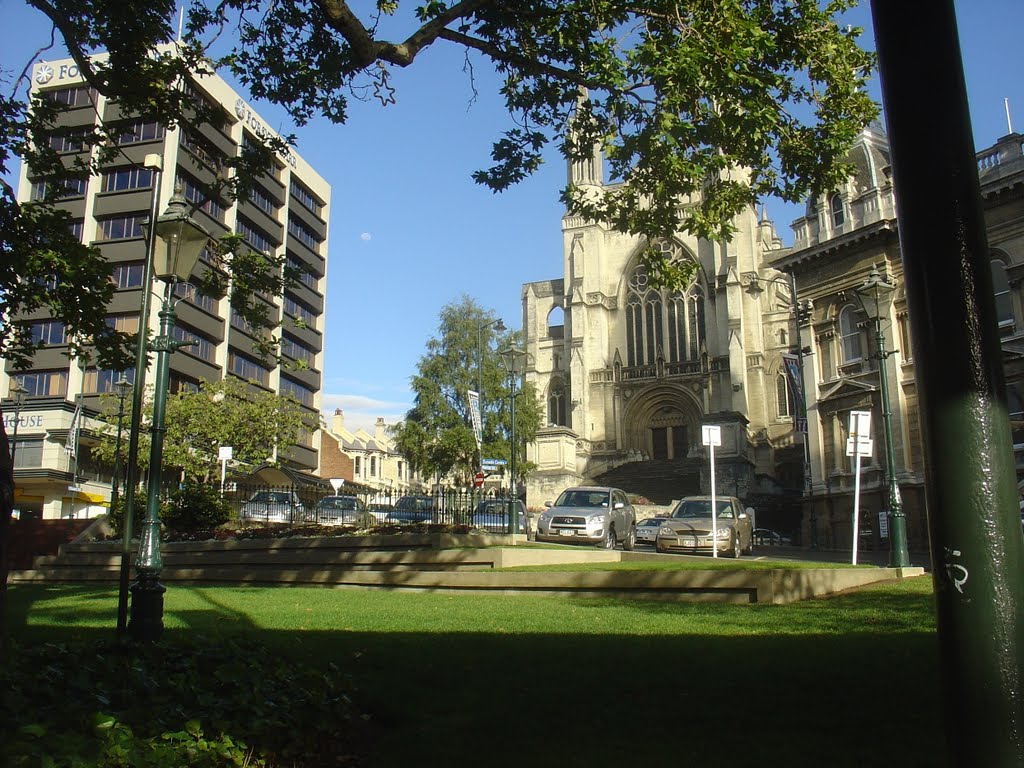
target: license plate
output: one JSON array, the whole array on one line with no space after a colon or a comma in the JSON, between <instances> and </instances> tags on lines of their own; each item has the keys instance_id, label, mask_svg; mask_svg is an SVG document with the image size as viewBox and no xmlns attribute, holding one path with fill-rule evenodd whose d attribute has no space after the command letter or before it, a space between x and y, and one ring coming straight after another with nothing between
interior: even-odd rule
<instances>
[{"instance_id":1,"label":"license plate","mask_svg":"<svg viewBox=\"0 0 1024 768\"><path fill-rule=\"evenodd\" d=\"M563 529L559 531L560 536L571 537L575 535L575 530L570 530Z\"/></svg>"}]
</instances>

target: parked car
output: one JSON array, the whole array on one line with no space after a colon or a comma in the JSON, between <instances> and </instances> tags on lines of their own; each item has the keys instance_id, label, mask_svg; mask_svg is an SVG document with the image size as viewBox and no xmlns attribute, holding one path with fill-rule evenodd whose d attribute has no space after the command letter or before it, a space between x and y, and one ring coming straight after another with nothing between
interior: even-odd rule
<instances>
[{"instance_id":1,"label":"parked car","mask_svg":"<svg viewBox=\"0 0 1024 768\"><path fill-rule=\"evenodd\" d=\"M526 513L525 504L520 500L513 501L509 499L488 499L479 502L470 517L469 523L473 527L496 533L507 533L509 529L509 516L508 511L509 505L514 504L517 510L518 526L518 532L526 535L528 539L532 539L532 533L529 519Z\"/></svg>"},{"instance_id":2,"label":"parked car","mask_svg":"<svg viewBox=\"0 0 1024 768\"><path fill-rule=\"evenodd\" d=\"M765 545L789 545L791 542L791 538L773 530L762 528L758 528L753 531L753 538L755 543L760 546Z\"/></svg>"},{"instance_id":3,"label":"parked car","mask_svg":"<svg viewBox=\"0 0 1024 768\"><path fill-rule=\"evenodd\" d=\"M642 520L637 523L636 535L637 543L654 544L656 540L657 534L662 522L667 518L663 516L657 516Z\"/></svg>"},{"instance_id":4,"label":"parked car","mask_svg":"<svg viewBox=\"0 0 1024 768\"><path fill-rule=\"evenodd\" d=\"M304 520L305 512L302 502L294 491L263 490L255 492L242 506L238 517L244 519L252 519L273 522L298 522Z\"/></svg>"},{"instance_id":5,"label":"parked car","mask_svg":"<svg viewBox=\"0 0 1024 768\"><path fill-rule=\"evenodd\" d=\"M536 541L597 544L607 549L614 549L619 542L625 550L633 550L636 542L636 514L624 491L609 487L575 487L564 490L554 502L545 502L546 510L538 517Z\"/></svg>"},{"instance_id":6,"label":"parked car","mask_svg":"<svg viewBox=\"0 0 1024 768\"><path fill-rule=\"evenodd\" d=\"M387 513L386 522L402 524L433 521L436 511L435 499L431 496L421 495L407 495L399 498L392 509Z\"/></svg>"},{"instance_id":7,"label":"parked car","mask_svg":"<svg viewBox=\"0 0 1024 768\"><path fill-rule=\"evenodd\" d=\"M710 496L694 496L681 499L658 530L656 548L658 552L680 551L689 553L717 551L727 553L737 558L753 552L753 529L754 509L744 508L739 499L732 497L716 497L715 529L717 534L717 542L713 536L712 500Z\"/></svg>"},{"instance_id":8,"label":"parked car","mask_svg":"<svg viewBox=\"0 0 1024 768\"><path fill-rule=\"evenodd\" d=\"M376 522L376 518L367 510L363 500L351 495L333 495L322 498L316 505L313 521L325 525L351 525L368 526Z\"/></svg>"}]
</instances>

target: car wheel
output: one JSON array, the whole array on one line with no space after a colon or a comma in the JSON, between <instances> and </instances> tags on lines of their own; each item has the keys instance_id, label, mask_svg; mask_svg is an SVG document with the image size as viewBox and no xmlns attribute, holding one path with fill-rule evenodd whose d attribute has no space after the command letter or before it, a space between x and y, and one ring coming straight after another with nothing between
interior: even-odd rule
<instances>
[{"instance_id":1,"label":"car wheel","mask_svg":"<svg viewBox=\"0 0 1024 768\"><path fill-rule=\"evenodd\" d=\"M754 548L754 542L752 534L749 540L748 545L743 551L743 554L748 555L752 555Z\"/></svg>"},{"instance_id":2,"label":"car wheel","mask_svg":"<svg viewBox=\"0 0 1024 768\"><path fill-rule=\"evenodd\" d=\"M742 553L741 550L740 537L738 532L734 532L733 536L732 549L732 554L734 558L739 559Z\"/></svg>"},{"instance_id":3,"label":"car wheel","mask_svg":"<svg viewBox=\"0 0 1024 768\"><path fill-rule=\"evenodd\" d=\"M623 542L623 550L628 551L633 551L636 545L636 531L635 526L630 526L627 534Z\"/></svg>"},{"instance_id":4,"label":"car wheel","mask_svg":"<svg viewBox=\"0 0 1024 768\"><path fill-rule=\"evenodd\" d=\"M608 529L606 530L606 534L601 546L605 549L610 550L614 550L616 546L616 539L615 530L613 525L609 525Z\"/></svg>"}]
</instances>

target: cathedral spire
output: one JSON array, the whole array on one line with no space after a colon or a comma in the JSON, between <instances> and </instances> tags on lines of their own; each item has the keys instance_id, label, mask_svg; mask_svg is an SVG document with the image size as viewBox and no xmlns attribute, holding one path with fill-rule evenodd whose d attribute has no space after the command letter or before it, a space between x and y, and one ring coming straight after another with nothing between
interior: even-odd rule
<instances>
[{"instance_id":1,"label":"cathedral spire","mask_svg":"<svg viewBox=\"0 0 1024 768\"><path fill-rule=\"evenodd\" d=\"M589 157L582 159L567 159L568 183L573 186L601 186L603 182L603 154L600 142L594 142ZM589 94L587 88L581 86L578 90L576 105L577 114L584 108L584 104L589 100ZM570 128L571 132L575 135L575 129Z\"/></svg>"}]
</instances>

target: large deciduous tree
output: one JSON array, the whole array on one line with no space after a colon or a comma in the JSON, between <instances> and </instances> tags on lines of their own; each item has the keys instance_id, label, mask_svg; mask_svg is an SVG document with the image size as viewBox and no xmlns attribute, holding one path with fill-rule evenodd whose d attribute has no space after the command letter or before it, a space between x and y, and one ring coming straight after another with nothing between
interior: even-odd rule
<instances>
[{"instance_id":1,"label":"large deciduous tree","mask_svg":"<svg viewBox=\"0 0 1024 768\"><path fill-rule=\"evenodd\" d=\"M510 381L496 348L514 339L515 334L494 337L492 324L495 318L466 296L441 308L438 336L430 339L411 382L414 395L414 406L394 429L395 442L413 469L426 476L445 477L458 484L467 485L478 466L478 454L469 407L468 390L476 390L481 381L482 453L489 458L510 458L509 438L511 430ZM521 445L533 439L540 425L541 411L534 387L528 383L516 395L516 442Z\"/></svg>"}]
</instances>

